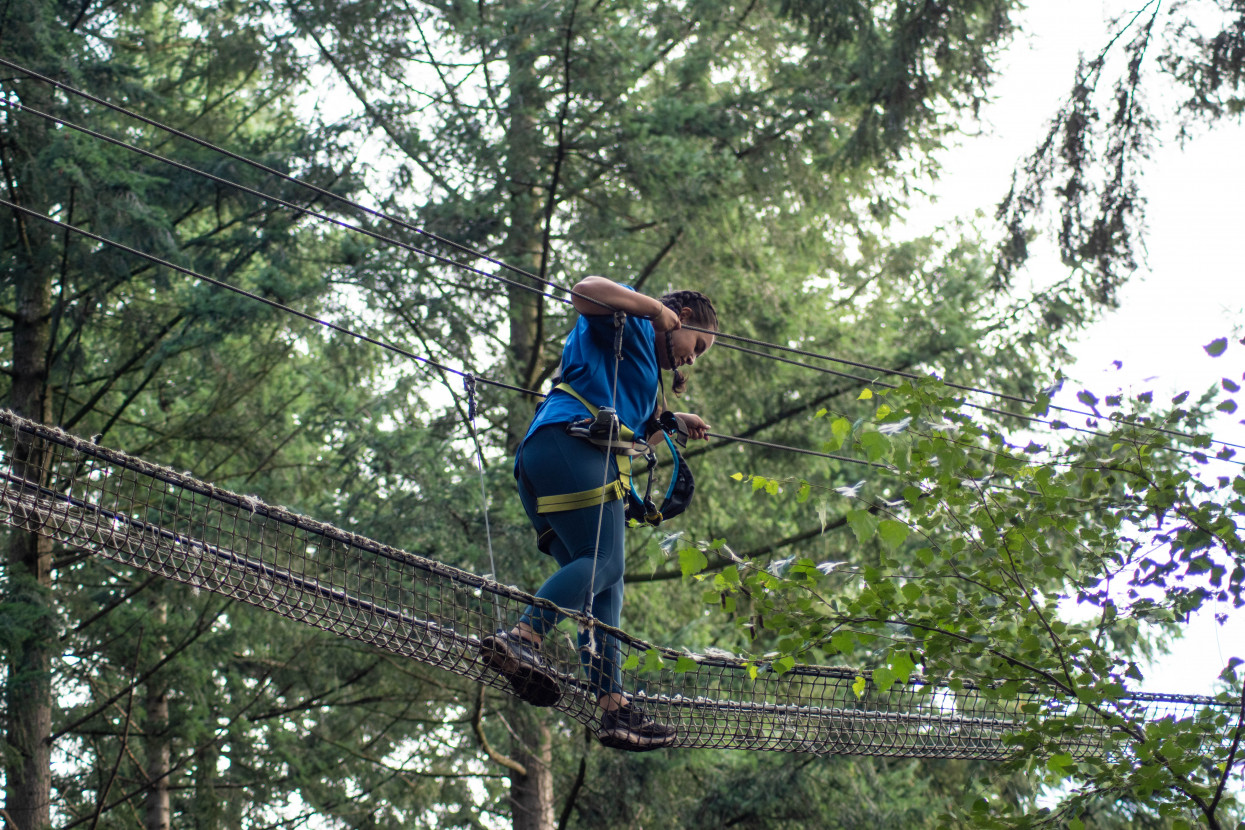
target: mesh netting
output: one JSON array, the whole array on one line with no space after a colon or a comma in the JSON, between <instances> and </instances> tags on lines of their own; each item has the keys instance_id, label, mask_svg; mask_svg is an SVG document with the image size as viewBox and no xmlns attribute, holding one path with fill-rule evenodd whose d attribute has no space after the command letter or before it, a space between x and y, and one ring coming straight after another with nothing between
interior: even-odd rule
<instances>
[{"instance_id":1,"label":"mesh netting","mask_svg":"<svg viewBox=\"0 0 1245 830\"><path fill-rule=\"evenodd\" d=\"M142 570L235 599L509 692L509 684L478 658L480 640L539 600L521 591L233 493L0 411L0 512L5 522ZM1201 696L1132 694L1110 704L1121 720L1112 722L1074 700L1054 699L1048 692L1006 697L988 688L919 682L897 683L884 692L867 682L861 694L852 689L861 673L854 669L800 666L779 674L729 657L694 655L646 643L573 612L565 612L577 622L618 638L624 685L654 718L677 728L676 746L884 756L1005 759L1018 751L1009 737L1036 720L1058 724L1061 749L1077 758L1100 754L1111 747L1112 725L1162 719L1204 721L1211 736L1206 755L1215 755L1228 741L1232 705ZM544 654L560 678L563 694L556 707L583 724L596 723L595 695L581 674L572 630L566 624L546 638Z\"/></svg>"}]
</instances>

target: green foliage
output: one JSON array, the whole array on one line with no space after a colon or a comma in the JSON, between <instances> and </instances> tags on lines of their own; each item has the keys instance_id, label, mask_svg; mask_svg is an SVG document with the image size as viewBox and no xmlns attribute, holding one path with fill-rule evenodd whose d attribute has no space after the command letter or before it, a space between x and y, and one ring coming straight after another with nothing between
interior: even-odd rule
<instances>
[{"instance_id":1,"label":"green foliage","mask_svg":"<svg viewBox=\"0 0 1245 830\"><path fill-rule=\"evenodd\" d=\"M1067 288L1029 299L1000 294L990 255L971 227L895 244L887 231L933 151L986 98L992 65L1010 30L1011 0L668 3L305 3L71 4L17 0L3 9L3 54L303 178L382 206L424 228L566 284L589 270L628 280L649 293L691 286L711 293L730 331L1036 396L1046 366L1099 298ZM206 828L307 822L349 827L477 826L533 782L485 759L483 737L522 758L541 734L555 736L550 766L560 795L583 763L591 771L567 815L580 824L929 826L973 780L986 816L1032 797L1030 782L967 765L700 755L636 760L578 748L573 730L479 696L476 688L208 597L170 593L164 621L157 586L72 551L57 551L48 608L20 606L21 575L6 572L6 639L47 641L57 652L55 817L123 826L150 791L144 764L165 738L172 750L173 821ZM1023 594L1014 573L1046 588L1082 578L1081 559L1100 566L1134 514L1062 519L1059 510L1116 496L1170 458L1168 447L1122 434L1096 448L1091 471L1047 470L984 424L958 420L958 434L926 430L948 390L920 384L884 394L862 378L765 365L719 346L705 363L718 379L698 377L680 407L708 414L721 432L846 453L894 469L910 482L881 502L861 497L852 465L799 459L769 477L778 464L766 449L695 449L698 501L681 520L684 541L663 547L660 533L633 533L626 628L652 640L765 652L778 673L809 657L869 659L857 683L882 688L937 665L982 678L1024 659L1082 693L1099 670L1121 683L1149 643L1141 626L1170 626L1190 607L1239 589L1241 574L1216 559L1230 517L1199 500L1168 561L1127 552L1155 585L1198 571L1215 590L1134 599L1113 612L1091 579L1079 589L1108 622L1032 634L1052 615L1053 592ZM49 297L47 367L39 381L49 420L138 454L458 566L491 571L457 380L427 374L110 250L5 213L0 239L0 310L12 322L21 288ZM334 230L5 106L0 119L9 195L58 217L297 307L347 322L433 359L537 388L554 368L569 314L558 303ZM532 587L547 574L515 498L507 454L526 425L533 401L493 390L480 394L480 431L499 579ZM306 193L17 76L4 78L5 100L43 109L299 203ZM972 483L990 474L1038 493L1041 503L1003 501L1021 524L992 526L1001 506ZM1173 477L1131 507L1155 521L1199 485ZM1183 69L1208 79L1234 55L1208 42ZM383 226L384 234L458 258L461 254L408 228ZM1185 762L1193 753L1167 734L1145 752ZM148 722L161 688L171 696L168 724ZM981 529L956 547L950 516ZM16 327L0 348L5 367L20 353ZM692 613L687 584L693 576L709 613ZM1042 647L1055 637L1066 652L1067 672ZM1084 768L1038 766L1035 775L1086 775ZM1041 734L1035 748L1057 758L1058 735ZM1081 815L1117 815L1087 794ZM965 588L975 578L990 589L980 604ZM636 657L638 669L661 665L655 653Z\"/></svg>"},{"instance_id":2,"label":"green foliage","mask_svg":"<svg viewBox=\"0 0 1245 830\"><path fill-rule=\"evenodd\" d=\"M714 753L701 750L626 756L619 753L588 752L585 782L568 827L647 827L655 823L671 828L740 827L752 830L823 826L851 828L935 828L939 812L954 801L954 795L987 770L982 766L966 762L924 763L908 759L866 759L793 757L770 753ZM654 793L662 793L660 802L653 799Z\"/></svg>"},{"instance_id":3,"label":"green foliage","mask_svg":"<svg viewBox=\"0 0 1245 830\"><path fill-rule=\"evenodd\" d=\"M1219 785L1242 761L1212 768L1204 759L1224 756L1223 736L1238 725L1228 709L1204 712L1189 721L1144 721L1113 704L1138 675L1135 661L1175 633L1188 615L1206 607L1245 607L1245 546L1239 520L1245 512L1245 478L1230 446L1216 448L1200 428L1215 402L1213 392L1186 409L1187 394L1177 395L1168 411L1152 411L1148 392L1127 406L1120 395L1102 402L1111 415L1091 418L1086 430L1055 422L1057 442L1017 446L983 414L967 408L944 382L927 378L860 397L884 399L880 428L902 413L907 427L890 435L884 456L867 437L880 433L857 428L846 450L873 461L886 457L889 473L903 486L901 501L847 493L857 505L843 514L856 542L849 567L820 568L811 560L797 560L784 571L741 560L730 579L713 578L714 590L747 602L747 611L736 618L759 648L807 661L864 661L869 668L856 681L858 695L869 680L882 692L919 670L927 678L951 678L952 686L971 679L989 696L1014 701L1030 717L1016 740L1021 752L1008 768L1044 775L1050 785L1072 782L1058 811L1074 816L1102 793L1172 820L1189 811L1218 827L1237 811L1234 794ZM1075 718L1044 718L1020 696L1034 692L1055 699L1073 699L1114 725L1109 757L1075 760L1063 747L1080 729ZM1013 803L986 801L972 807L973 823L1024 827L1030 818ZM1241 694L1234 660L1226 674L1226 702ZM1213 358L1227 351L1226 338L1206 348ZM1049 405L1041 401L1031 415L1044 416Z\"/></svg>"},{"instance_id":4,"label":"green foliage","mask_svg":"<svg viewBox=\"0 0 1245 830\"><path fill-rule=\"evenodd\" d=\"M51 822L127 826L163 786L175 826L218 827L261 826L307 813L346 826L409 826L439 801L470 800L459 777L404 779L385 764L416 744L444 771L472 760L471 747L427 738L444 720L460 718L468 695L363 649L216 598L168 588L76 551L54 549L50 578L33 606L33 579L6 560L1 607L7 657L34 643L50 651L54 696L32 703L51 715L55 761L50 788L30 798L51 807ZM399 415L411 391L375 354L301 326L267 308L7 211L0 223L0 308L7 323L0 358L6 368L28 353L32 336L46 337L46 364L36 378L0 374L0 393L14 406L19 382L36 384L43 418L148 459L369 532L386 530L361 510L348 518L353 499L381 502L389 483L375 458L397 440L382 420ZM310 132L295 103L307 90L294 68L298 52L263 9L233 4L61 4L20 1L4 8L0 39L5 56L273 166L350 193L349 160L333 132ZM5 106L0 123L9 199L291 306L366 327L370 320L326 278L358 256L357 246L283 208L45 122L28 110ZM3 81L5 100L49 112L296 202L306 195L198 147L170 146L166 135L10 72ZM6 754L9 807L27 795L14 775L12 751ZM48 298L46 315L18 314L29 294ZM30 678L10 671L6 698L13 702ZM417 550L436 543L393 533L391 539ZM163 749L170 753L170 774L152 772ZM418 459L448 456L428 445ZM160 697L167 696L168 717L158 714ZM406 460L391 452L384 464Z\"/></svg>"}]
</instances>

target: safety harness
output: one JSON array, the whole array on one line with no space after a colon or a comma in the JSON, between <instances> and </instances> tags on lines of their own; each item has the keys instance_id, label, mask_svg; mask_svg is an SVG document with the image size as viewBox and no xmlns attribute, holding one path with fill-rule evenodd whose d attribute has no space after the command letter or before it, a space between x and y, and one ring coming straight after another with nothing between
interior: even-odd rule
<instances>
[{"instance_id":1,"label":"safety harness","mask_svg":"<svg viewBox=\"0 0 1245 830\"><path fill-rule=\"evenodd\" d=\"M653 447L645 440L637 438L633 430L620 424L616 412L610 407L598 407L590 403L567 383L561 382L553 388L572 396L587 408L592 417L567 424L566 433L608 450L616 455L619 477L604 486L569 494L538 497L537 514L561 512L604 503L622 498L626 501L626 517L656 527L665 519L678 515L689 506L694 490L694 481L690 470L679 453L679 447L686 447L688 432L683 420L667 410L649 423L649 433L660 433L671 455L673 467L669 483L659 509L651 498L657 457ZM636 489L634 463L637 456L645 459L647 478L643 494ZM548 530L538 541L542 550L553 537Z\"/></svg>"}]
</instances>

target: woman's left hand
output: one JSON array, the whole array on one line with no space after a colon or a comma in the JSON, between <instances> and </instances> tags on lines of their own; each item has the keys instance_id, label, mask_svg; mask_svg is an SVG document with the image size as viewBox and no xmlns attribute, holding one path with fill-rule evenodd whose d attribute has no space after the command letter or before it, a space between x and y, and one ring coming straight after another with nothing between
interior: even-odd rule
<instances>
[{"instance_id":1,"label":"woman's left hand","mask_svg":"<svg viewBox=\"0 0 1245 830\"><path fill-rule=\"evenodd\" d=\"M699 416L695 414L678 412L674 414L682 420L688 431L689 438L707 440L710 425Z\"/></svg>"}]
</instances>

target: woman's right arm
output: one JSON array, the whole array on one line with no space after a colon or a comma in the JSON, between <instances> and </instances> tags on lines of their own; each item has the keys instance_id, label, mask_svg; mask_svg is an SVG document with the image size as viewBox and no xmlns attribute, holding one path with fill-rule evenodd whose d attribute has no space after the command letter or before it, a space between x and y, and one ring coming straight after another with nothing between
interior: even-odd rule
<instances>
[{"instance_id":1,"label":"woman's right arm","mask_svg":"<svg viewBox=\"0 0 1245 830\"><path fill-rule=\"evenodd\" d=\"M574 285L573 305L580 314L590 316L607 315L618 309L632 316L643 317L652 320L655 329L659 332L678 329L681 323L678 315L656 299L624 287L604 277L588 276Z\"/></svg>"}]
</instances>

